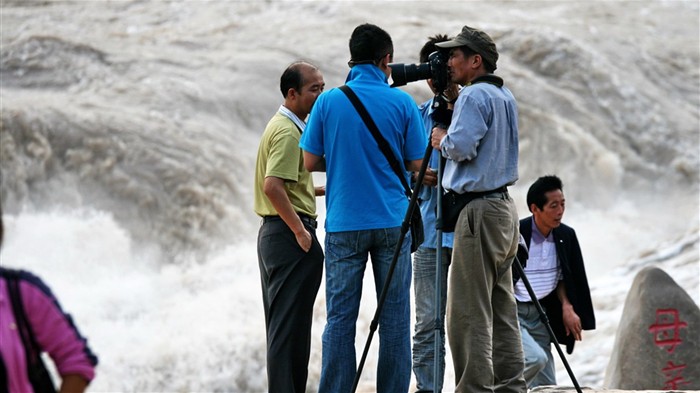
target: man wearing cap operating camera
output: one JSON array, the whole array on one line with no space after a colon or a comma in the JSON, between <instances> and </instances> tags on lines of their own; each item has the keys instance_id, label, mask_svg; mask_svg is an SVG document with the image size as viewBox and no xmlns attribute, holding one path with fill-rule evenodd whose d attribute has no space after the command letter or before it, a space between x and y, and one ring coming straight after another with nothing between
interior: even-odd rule
<instances>
[{"instance_id":1,"label":"man wearing cap operating camera","mask_svg":"<svg viewBox=\"0 0 700 393\"><path fill-rule=\"evenodd\" d=\"M525 392L527 388L523 376L523 355L517 316L517 309L513 294L511 266L516 254L519 234L516 207L506 188L518 179L518 113L515 99L500 77L494 75L498 54L494 41L484 32L465 26L454 39L436 45L450 50L448 65L451 81L464 86L454 104L454 111L449 129L434 127L430 142L447 160L442 184L445 190L469 201L459 214L455 228L452 263L448 288L447 331L455 372L456 392Z\"/></svg>"}]
</instances>

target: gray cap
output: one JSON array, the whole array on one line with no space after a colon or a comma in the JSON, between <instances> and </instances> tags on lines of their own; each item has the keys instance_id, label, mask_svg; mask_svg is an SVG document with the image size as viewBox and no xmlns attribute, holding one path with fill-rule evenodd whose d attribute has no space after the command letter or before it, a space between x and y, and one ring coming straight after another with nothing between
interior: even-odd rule
<instances>
[{"instance_id":1,"label":"gray cap","mask_svg":"<svg viewBox=\"0 0 700 393\"><path fill-rule=\"evenodd\" d=\"M454 38L450 40L437 43L435 45L440 48L451 48L463 46L466 46L481 56L485 62L493 66L494 71L496 68L496 64L499 56L494 42L489 35L482 31L472 28L468 26L464 26L461 32Z\"/></svg>"}]
</instances>

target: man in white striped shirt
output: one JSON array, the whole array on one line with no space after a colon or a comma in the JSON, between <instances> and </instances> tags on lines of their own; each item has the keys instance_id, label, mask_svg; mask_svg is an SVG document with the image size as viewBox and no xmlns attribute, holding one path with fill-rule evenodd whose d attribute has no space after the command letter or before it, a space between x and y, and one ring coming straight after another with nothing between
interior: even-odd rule
<instances>
[{"instance_id":1,"label":"man in white striped shirt","mask_svg":"<svg viewBox=\"0 0 700 393\"><path fill-rule=\"evenodd\" d=\"M533 216L520 220L520 232L529 248L529 258L524 271L538 300L546 311L551 325L559 342L566 344L568 353L572 353L574 341L580 341L582 330L595 329L595 320L582 256L575 231L561 222L565 208L565 201L561 179L555 176L543 176L536 180L527 192L527 204ZM515 278L514 291L518 306L518 315L525 359L524 376L529 388L545 385L556 385L554 363L550 346L551 338L522 280Z\"/></svg>"}]
</instances>

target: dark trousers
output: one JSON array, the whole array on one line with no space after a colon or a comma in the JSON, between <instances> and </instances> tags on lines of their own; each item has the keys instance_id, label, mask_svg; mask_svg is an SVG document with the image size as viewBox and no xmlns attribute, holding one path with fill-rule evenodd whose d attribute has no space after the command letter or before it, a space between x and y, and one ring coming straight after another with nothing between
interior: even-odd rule
<instances>
[{"instance_id":1,"label":"dark trousers","mask_svg":"<svg viewBox=\"0 0 700 393\"><path fill-rule=\"evenodd\" d=\"M323 268L323 251L316 236L314 228L305 222L306 228L314 238L311 249L306 253L299 246L293 233L281 219L265 221L259 230L257 246L267 333L267 359L268 391L272 393L305 392L310 352L313 307L321 281Z\"/></svg>"}]
</instances>

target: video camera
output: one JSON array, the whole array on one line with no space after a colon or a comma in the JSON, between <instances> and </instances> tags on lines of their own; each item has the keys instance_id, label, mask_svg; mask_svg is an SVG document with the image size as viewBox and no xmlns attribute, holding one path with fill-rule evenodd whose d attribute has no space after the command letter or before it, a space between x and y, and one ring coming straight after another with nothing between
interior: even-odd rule
<instances>
[{"instance_id":1,"label":"video camera","mask_svg":"<svg viewBox=\"0 0 700 393\"><path fill-rule=\"evenodd\" d=\"M393 83L391 87L403 86L410 82L426 79L432 79L433 86L440 94L445 90L449 82L449 76L447 64L448 56L446 52L442 51L435 51L429 55L428 62L417 64L409 64L397 63L389 64L392 70L392 75Z\"/></svg>"}]
</instances>

